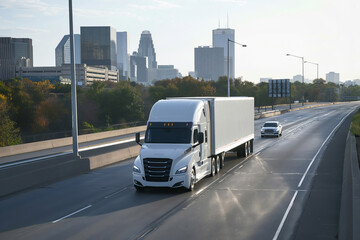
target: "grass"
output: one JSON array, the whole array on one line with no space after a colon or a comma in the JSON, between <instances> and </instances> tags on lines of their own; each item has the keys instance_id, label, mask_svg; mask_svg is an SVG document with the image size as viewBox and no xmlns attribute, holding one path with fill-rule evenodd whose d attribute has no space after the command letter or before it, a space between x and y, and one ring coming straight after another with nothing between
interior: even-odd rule
<instances>
[{"instance_id":1,"label":"grass","mask_svg":"<svg viewBox=\"0 0 360 240\"><path fill-rule=\"evenodd\" d=\"M351 134L352 132L355 136L360 137L360 109L353 117L352 122L350 128Z\"/></svg>"}]
</instances>

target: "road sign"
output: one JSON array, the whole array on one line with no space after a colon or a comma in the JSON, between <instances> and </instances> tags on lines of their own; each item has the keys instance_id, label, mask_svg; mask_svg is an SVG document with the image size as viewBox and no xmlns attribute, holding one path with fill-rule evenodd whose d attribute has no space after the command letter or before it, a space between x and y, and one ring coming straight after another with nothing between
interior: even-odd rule
<instances>
[{"instance_id":1,"label":"road sign","mask_svg":"<svg viewBox=\"0 0 360 240\"><path fill-rule=\"evenodd\" d=\"M277 98L286 97L290 97L290 79L270 79L269 82L269 97L279 97Z\"/></svg>"}]
</instances>

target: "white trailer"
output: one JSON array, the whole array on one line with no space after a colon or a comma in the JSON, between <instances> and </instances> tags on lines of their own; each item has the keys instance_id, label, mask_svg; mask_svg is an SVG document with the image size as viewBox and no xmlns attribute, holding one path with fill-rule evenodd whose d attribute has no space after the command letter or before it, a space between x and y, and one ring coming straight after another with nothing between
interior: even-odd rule
<instances>
[{"instance_id":1,"label":"white trailer","mask_svg":"<svg viewBox=\"0 0 360 240\"><path fill-rule=\"evenodd\" d=\"M144 143L141 148L139 156L135 159L133 169L133 179L135 188L139 190L145 187L184 187L192 191L195 183L208 175L214 176L224 165L225 152L236 151L239 157L245 157L253 151L254 129L254 99L250 97L195 97L193 98L173 98L156 102L150 113ZM140 144L140 134L136 133L136 142Z\"/></svg>"}]
</instances>

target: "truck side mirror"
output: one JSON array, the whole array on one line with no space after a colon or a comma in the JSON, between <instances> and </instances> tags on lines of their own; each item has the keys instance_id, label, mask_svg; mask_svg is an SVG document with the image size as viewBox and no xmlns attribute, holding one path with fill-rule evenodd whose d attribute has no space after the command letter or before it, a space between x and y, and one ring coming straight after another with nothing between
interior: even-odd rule
<instances>
[{"instance_id":1,"label":"truck side mirror","mask_svg":"<svg viewBox=\"0 0 360 240\"><path fill-rule=\"evenodd\" d=\"M204 133L202 132L201 131L198 135L198 143L201 144L204 142Z\"/></svg>"},{"instance_id":2,"label":"truck side mirror","mask_svg":"<svg viewBox=\"0 0 360 240\"><path fill-rule=\"evenodd\" d=\"M141 147L142 145L140 142L140 134L138 131L135 135L136 138L135 138L137 145L138 143Z\"/></svg>"}]
</instances>

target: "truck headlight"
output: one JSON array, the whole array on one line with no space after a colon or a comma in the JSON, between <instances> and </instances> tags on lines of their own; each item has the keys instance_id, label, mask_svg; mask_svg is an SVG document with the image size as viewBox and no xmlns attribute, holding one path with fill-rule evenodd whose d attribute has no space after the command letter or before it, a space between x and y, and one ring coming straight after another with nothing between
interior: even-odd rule
<instances>
[{"instance_id":1,"label":"truck headlight","mask_svg":"<svg viewBox=\"0 0 360 240\"><path fill-rule=\"evenodd\" d=\"M141 173L141 172L140 168L135 165L133 165L133 172L137 173Z\"/></svg>"},{"instance_id":2,"label":"truck headlight","mask_svg":"<svg viewBox=\"0 0 360 240\"><path fill-rule=\"evenodd\" d=\"M183 167L177 170L175 174L179 174L186 173L186 172L188 168L188 166L184 166L186 167Z\"/></svg>"}]
</instances>

